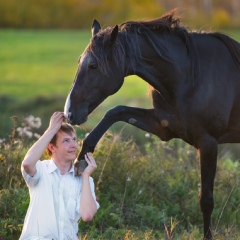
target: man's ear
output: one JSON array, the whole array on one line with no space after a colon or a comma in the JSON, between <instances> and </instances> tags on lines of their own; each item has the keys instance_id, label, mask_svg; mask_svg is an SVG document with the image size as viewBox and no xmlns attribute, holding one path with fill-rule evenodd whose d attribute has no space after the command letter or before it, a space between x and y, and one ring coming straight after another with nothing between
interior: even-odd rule
<instances>
[{"instance_id":1,"label":"man's ear","mask_svg":"<svg viewBox=\"0 0 240 240\"><path fill-rule=\"evenodd\" d=\"M51 143L49 143L47 147L49 151L51 151L53 153L55 149L53 144Z\"/></svg>"}]
</instances>

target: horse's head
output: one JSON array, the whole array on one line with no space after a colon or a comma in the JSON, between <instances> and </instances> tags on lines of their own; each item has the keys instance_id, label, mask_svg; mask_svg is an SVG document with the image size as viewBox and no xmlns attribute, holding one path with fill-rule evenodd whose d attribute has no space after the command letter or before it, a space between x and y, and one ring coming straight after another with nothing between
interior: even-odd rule
<instances>
[{"instance_id":1,"label":"horse's head","mask_svg":"<svg viewBox=\"0 0 240 240\"><path fill-rule=\"evenodd\" d=\"M75 79L66 101L64 109L65 115L70 123L74 125L79 125L87 121L88 115L102 102L109 96L118 91L122 85L124 80L124 68L123 64L119 58L122 58L121 48L117 47L118 26L102 30L100 25L95 19L92 26L92 38L89 44L79 59L78 68Z\"/></svg>"}]
</instances>

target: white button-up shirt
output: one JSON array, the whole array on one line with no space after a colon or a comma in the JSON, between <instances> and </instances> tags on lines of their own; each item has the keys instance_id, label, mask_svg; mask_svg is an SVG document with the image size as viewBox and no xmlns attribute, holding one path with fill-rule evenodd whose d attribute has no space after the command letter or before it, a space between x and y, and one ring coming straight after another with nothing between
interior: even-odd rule
<instances>
[{"instance_id":1,"label":"white button-up shirt","mask_svg":"<svg viewBox=\"0 0 240 240\"><path fill-rule=\"evenodd\" d=\"M47 239L62 240L77 240L78 226L78 222L80 218L80 203L82 180L81 176L76 178L74 175L74 165L67 174L61 175L59 170L53 160L45 160L43 161L38 161L36 165L37 173L32 177L25 172L23 168L21 170L30 192L30 204L26 215L22 232L19 240ZM94 199L96 199L93 180L90 176L89 180ZM99 205L96 200L97 209Z\"/></svg>"}]
</instances>

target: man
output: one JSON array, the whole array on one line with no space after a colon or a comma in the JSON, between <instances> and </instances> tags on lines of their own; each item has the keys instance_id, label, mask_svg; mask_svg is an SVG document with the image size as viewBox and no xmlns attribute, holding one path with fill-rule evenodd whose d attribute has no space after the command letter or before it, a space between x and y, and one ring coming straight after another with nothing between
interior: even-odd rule
<instances>
[{"instance_id":1,"label":"man","mask_svg":"<svg viewBox=\"0 0 240 240\"><path fill-rule=\"evenodd\" d=\"M81 217L83 221L91 221L96 213L99 206L96 200L94 189L94 184L91 175L97 167L94 159L89 152L85 156L88 165L80 177L74 177L74 170L73 161L76 157L77 145L77 140L75 131L69 124L63 123L64 115L62 112L55 112L51 117L49 126L45 132L29 150L23 160L21 170L30 192L30 204L25 218L24 225L20 240L48 239L61 240L77 240L78 228L78 221ZM39 160L46 149L49 153L52 159L41 161Z\"/></svg>"}]
</instances>

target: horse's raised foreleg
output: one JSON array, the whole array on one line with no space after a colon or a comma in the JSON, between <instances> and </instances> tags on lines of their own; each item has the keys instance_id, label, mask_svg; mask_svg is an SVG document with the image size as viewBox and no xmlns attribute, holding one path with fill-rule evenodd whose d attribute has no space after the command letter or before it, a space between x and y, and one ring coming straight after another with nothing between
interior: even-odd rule
<instances>
[{"instance_id":1,"label":"horse's raised foreleg","mask_svg":"<svg viewBox=\"0 0 240 240\"><path fill-rule=\"evenodd\" d=\"M155 109L144 109L132 107L122 106L117 106L107 112L103 118L99 123L90 133L83 141L82 148L75 162L75 175L80 175L85 168L86 164L84 160L84 155L88 152L93 152L97 143L107 130L115 123L119 121L123 121L143 130L149 132L158 136L163 139L170 138L168 130L161 126L159 119L155 115Z\"/></svg>"},{"instance_id":2,"label":"horse's raised foreleg","mask_svg":"<svg viewBox=\"0 0 240 240\"><path fill-rule=\"evenodd\" d=\"M199 139L198 143L198 147L200 154L201 179L201 189L199 198L200 202L200 205L203 216L204 226L204 240L207 240L212 239L211 226L211 216L214 206L213 192L215 175L217 162L217 143L215 139L210 136L206 136Z\"/></svg>"}]
</instances>

